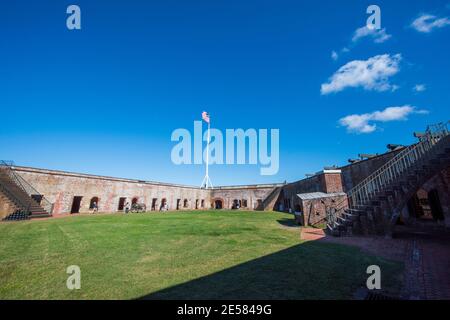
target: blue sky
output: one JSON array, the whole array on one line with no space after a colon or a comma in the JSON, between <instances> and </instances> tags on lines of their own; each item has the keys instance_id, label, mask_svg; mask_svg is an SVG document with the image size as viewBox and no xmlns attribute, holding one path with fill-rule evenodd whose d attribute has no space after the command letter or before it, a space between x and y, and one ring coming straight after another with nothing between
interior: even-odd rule
<instances>
[{"instance_id":1,"label":"blue sky","mask_svg":"<svg viewBox=\"0 0 450 320\"><path fill-rule=\"evenodd\" d=\"M171 132L178 127L192 130L194 120L199 120L202 110L210 111L214 128L269 128L280 128L280 170L276 176L261 176L256 165L212 165L210 175L214 185L293 181L329 165L342 165L359 153L382 153L388 143L408 144L413 142L412 132L423 130L426 125L449 119L450 75L450 1L376 1L381 9L381 32L355 38L355 31L366 24L366 9L371 1L148 1L19 1L2 2L0 13L0 103L2 119L0 129L0 158L14 161L20 165L195 185L200 184L204 169L201 165L174 165L169 156L174 143L170 141ZM81 9L81 30L68 30L66 26L66 7L76 3ZM368 68L377 72L366 75L359 72ZM320 90L328 83L328 90Z\"/></svg>"}]
</instances>

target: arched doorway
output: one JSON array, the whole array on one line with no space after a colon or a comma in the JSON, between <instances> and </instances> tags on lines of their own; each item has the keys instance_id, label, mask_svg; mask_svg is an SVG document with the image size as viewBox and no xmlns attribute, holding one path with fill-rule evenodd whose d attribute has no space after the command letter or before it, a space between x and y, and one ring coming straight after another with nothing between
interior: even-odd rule
<instances>
[{"instance_id":1,"label":"arched doorway","mask_svg":"<svg viewBox=\"0 0 450 320\"><path fill-rule=\"evenodd\" d=\"M160 211L164 211L168 210L167 202L166 198L164 198L161 200Z\"/></svg>"},{"instance_id":2,"label":"arched doorway","mask_svg":"<svg viewBox=\"0 0 450 320\"><path fill-rule=\"evenodd\" d=\"M433 221L431 220L437 221L444 220L444 215L439 196L438 191L439 190L433 189L427 192L425 189L421 188L407 201L407 207L409 216L417 220L424 221Z\"/></svg>"},{"instance_id":3,"label":"arched doorway","mask_svg":"<svg viewBox=\"0 0 450 320\"><path fill-rule=\"evenodd\" d=\"M134 197L132 200L132 204L137 204L139 199L138 197Z\"/></svg>"},{"instance_id":4,"label":"arched doorway","mask_svg":"<svg viewBox=\"0 0 450 320\"><path fill-rule=\"evenodd\" d=\"M92 197L90 201L89 209L91 210L95 210L98 209L99 199L98 197Z\"/></svg>"},{"instance_id":5,"label":"arched doorway","mask_svg":"<svg viewBox=\"0 0 450 320\"><path fill-rule=\"evenodd\" d=\"M153 198L152 200L151 211L156 211L157 202L157 198Z\"/></svg>"},{"instance_id":6,"label":"arched doorway","mask_svg":"<svg viewBox=\"0 0 450 320\"><path fill-rule=\"evenodd\" d=\"M118 207L118 211L122 211L124 210L126 198L124 197L120 197L119 200Z\"/></svg>"},{"instance_id":7,"label":"arched doorway","mask_svg":"<svg viewBox=\"0 0 450 320\"><path fill-rule=\"evenodd\" d=\"M214 209L222 209L223 207L223 201L220 199L216 199L214 202Z\"/></svg>"}]
</instances>

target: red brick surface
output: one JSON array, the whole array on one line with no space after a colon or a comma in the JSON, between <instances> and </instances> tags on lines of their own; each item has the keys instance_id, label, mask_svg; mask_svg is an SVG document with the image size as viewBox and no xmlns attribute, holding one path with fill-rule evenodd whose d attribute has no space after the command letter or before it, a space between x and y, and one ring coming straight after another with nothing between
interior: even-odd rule
<instances>
[{"instance_id":1,"label":"red brick surface","mask_svg":"<svg viewBox=\"0 0 450 320\"><path fill-rule=\"evenodd\" d=\"M381 237L334 237L326 235L323 230L311 228L302 228L301 235L301 239L311 241L324 241L357 246L368 252L385 258L404 262L405 265L402 298L407 299L424 299L428 300L441 299L450 300L450 232L443 229L424 227L420 229L416 228L398 226L394 234L394 238L390 239Z\"/></svg>"}]
</instances>

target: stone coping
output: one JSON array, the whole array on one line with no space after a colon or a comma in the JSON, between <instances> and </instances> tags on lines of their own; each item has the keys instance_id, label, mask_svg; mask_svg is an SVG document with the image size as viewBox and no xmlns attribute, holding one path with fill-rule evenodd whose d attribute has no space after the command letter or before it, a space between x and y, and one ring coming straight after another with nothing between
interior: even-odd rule
<instances>
[{"instance_id":1,"label":"stone coping","mask_svg":"<svg viewBox=\"0 0 450 320\"><path fill-rule=\"evenodd\" d=\"M193 189L204 190L203 188L187 185L177 184L143 180L122 178L89 174L71 172L59 170L55 170L13 165L15 166L11 166L12 169L19 172L26 172L43 174L64 176L93 179L106 180L119 182L138 183L152 185L162 186L177 187ZM265 184L243 185L221 186L215 187L208 190L226 190L235 189L258 188L266 188L282 186L285 184L279 183L275 183L273 184Z\"/></svg>"}]
</instances>

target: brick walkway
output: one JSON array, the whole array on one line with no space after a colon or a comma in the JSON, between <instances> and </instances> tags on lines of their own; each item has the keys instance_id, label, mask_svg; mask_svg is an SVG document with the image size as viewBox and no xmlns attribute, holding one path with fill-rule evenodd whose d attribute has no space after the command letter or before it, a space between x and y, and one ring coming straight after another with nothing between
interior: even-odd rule
<instances>
[{"instance_id":1,"label":"brick walkway","mask_svg":"<svg viewBox=\"0 0 450 320\"><path fill-rule=\"evenodd\" d=\"M366 251L379 256L390 259L405 262L404 286L402 294L402 298L409 299L450 299L450 232L446 232L441 229L424 228L416 229L398 226L393 239L386 239L382 237L334 237L325 235L323 230L311 228L302 228L301 239L311 241L324 241L357 246Z\"/></svg>"},{"instance_id":2,"label":"brick walkway","mask_svg":"<svg viewBox=\"0 0 450 320\"><path fill-rule=\"evenodd\" d=\"M442 230L432 230L428 229L414 230L410 230L406 229L400 229L396 236L400 239L409 239L408 247L409 255L405 263L407 271L406 275L405 292L405 297L411 299L450 299L450 233Z\"/></svg>"}]
</instances>

